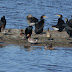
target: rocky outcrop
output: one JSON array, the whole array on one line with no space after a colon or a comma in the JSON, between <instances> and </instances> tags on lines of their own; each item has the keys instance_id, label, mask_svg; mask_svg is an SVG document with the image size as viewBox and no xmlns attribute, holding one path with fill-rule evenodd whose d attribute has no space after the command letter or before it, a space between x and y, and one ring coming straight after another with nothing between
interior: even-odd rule
<instances>
[{"instance_id":1,"label":"rocky outcrop","mask_svg":"<svg viewBox=\"0 0 72 72\"><path fill-rule=\"evenodd\" d=\"M0 33L0 42L3 42L11 44L25 45L31 45L36 46L34 45L39 46L44 46L47 42L48 44L52 43L54 47L55 46L66 47L72 47L72 38L69 38L69 36L66 32L66 31L61 32L55 31L50 30L51 37L48 38L47 36L47 32L45 29L44 32L41 34L35 34L34 30L31 37L35 39L38 39L38 42L35 44L30 44L26 38L25 39L25 35L20 35L21 29L6 29L1 32ZM24 32L24 29L23 30Z\"/></svg>"}]
</instances>

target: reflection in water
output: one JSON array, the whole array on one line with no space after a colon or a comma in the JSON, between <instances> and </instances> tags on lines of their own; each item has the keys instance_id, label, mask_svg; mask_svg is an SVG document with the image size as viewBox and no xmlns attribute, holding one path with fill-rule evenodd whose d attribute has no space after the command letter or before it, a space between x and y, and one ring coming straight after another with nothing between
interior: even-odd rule
<instances>
[{"instance_id":1,"label":"reflection in water","mask_svg":"<svg viewBox=\"0 0 72 72\"><path fill-rule=\"evenodd\" d=\"M2 48L8 45L7 43L1 42L0 43L0 48Z\"/></svg>"},{"instance_id":2,"label":"reflection in water","mask_svg":"<svg viewBox=\"0 0 72 72\"><path fill-rule=\"evenodd\" d=\"M4 44L4 42L0 42L0 44Z\"/></svg>"},{"instance_id":3,"label":"reflection in water","mask_svg":"<svg viewBox=\"0 0 72 72\"><path fill-rule=\"evenodd\" d=\"M8 46L1 48L0 49L0 70L4 70L4 68L6 72L8 71L13 72L17 72L15 71L19 72L24 71L31 72L35 71L36 72L38 70L40 72L47 72L47 71L51 72L55 71L54 72L62 71L60 72L64 72L68 71L66 72L71 72L72 64L72 48L66 48L60 47L59 49L57 46L55 50L48 50L46 51L44 46L20 46L9 44Z\"/></svg>"},{"instance_id":4,"label":"reflection in water","mask_svg":"<svg viewBox=\"0 0 72 72\"><path fill-rule=\"evenodd\" d=\"M2 44L0 44L0 48L3 48L5 46Z\"/></svg>"},{"instance_id":5,"label":"reflection in water","mask_svg":"<svg viewBox=\"0 0 72 72\"><path fill-rule=\"evenodd\" d=\"M27 51L35 50L34 47L30 46L26 46L26 44L24 47L26 52Z\"/></svg>"},{"instance_id":6,"label":"reflection in water","mask_svg":"<svg viewBox=\"0 0 72 72\"><path fill-rule=\"evenodd\" d=\"M27 50L25 51L30 51L31 50L31 46L25 46L23 47Z\"/></svg>"}]
</instances>

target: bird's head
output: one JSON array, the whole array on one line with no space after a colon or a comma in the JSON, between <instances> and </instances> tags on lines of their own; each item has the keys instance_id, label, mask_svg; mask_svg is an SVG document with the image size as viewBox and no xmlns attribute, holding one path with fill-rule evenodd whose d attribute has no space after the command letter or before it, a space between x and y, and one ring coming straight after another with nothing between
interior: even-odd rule
<instances>
[{"instance_id":1,"label":"bird's head","mask_svg":"<svg viewBox=\"0 0 72 72\"><path fill-rule=\"evenodd\" d=\"M27 18L29 18L34 17L32 15L28 15Z\"/></svg>"},{"instance_id":2,"label":"bird's head","mask_svg":"<svg viewBox=\"0 0 72 72\"><path fill-rule=\"evenodd\" d=\"M23 32L23 30L20 31Z\"/></svg>"},{"instance_id":3,"label":"bird's head","mask_svg":"<svg viewBox=\"0 0 72 72\"><path fill-rule=\"evenodd\" d=\"M66 23L68 20L69 19L65 19Z\"/></svg>"},{"instance_id":4,"label":"bird's head","mask_svg":"<svg viewBox=\"0 0 72 72\"><path fill-rule=\"evenodd\" d=\"M60 13L60 15L55 15L62 18L63 17Z\"/></svg>"},{"instance_id":5,"label":"bird's head","mask_svg":"<svg viewBox=\"0 0 72 72\"><path fill-rule=\"evenodd\" d=\"M5 16L3 16L3 19L5 19Z\"/></svg>"},{"instance_id":6,"label":"bird's head","mask_svg":"<svg viewBox=\"0 0 72 72\"><path fill-rule=\"evenodd\" d=\"M39 18L41 19L48 18L47 16L43 15Z\"/></svg>"},{"instance_id":7,"label":"bird's head","mask_svg":"<svg viewBox=\"0 0 72 72\"><path fill-rule=\"evenodd\" d=\"M2 18L1 16L1 21L5 20L5 16L3 16Z\"/></svg>"}]
</instances>

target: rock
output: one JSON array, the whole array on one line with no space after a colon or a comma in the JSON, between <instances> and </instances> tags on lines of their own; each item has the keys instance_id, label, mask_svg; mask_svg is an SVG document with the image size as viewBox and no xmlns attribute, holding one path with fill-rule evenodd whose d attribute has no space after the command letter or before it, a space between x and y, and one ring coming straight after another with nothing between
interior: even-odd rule
<instances>
[{"instance_id":1,"label":"rock","mask_svg":"<svg viewBox=\"0 0 72 72\"><path fill-rule=\"evenodd\" d=\"M49 44L52 43L52 45L56 46L65 47L65 46L68 47L72 47L72 42L71 44L72 40L70 37L69 39L69 35L65 32L67 31L60 32L51 30L49 31L51 35L50 40L47 36L46 31L45 29L44 32L41 34L35 34L33 30L33 33L31 37L34 38L38 39L38 44L31 44L33 45L40 46L44 46L46 42L47 43ZM6 31L1 33L0 34L0 41L12 44L16 44L20 45L18 44L23 45L31 45L26 38L25 40L24 37L21 37L20 34L21 29L6 29ZM23 30L24 30L24 29L23 28ZM5 32L6 32L6 33L5 34ZM2 38L1 39L1 37L2 37Z\"/></svg>"}]
</instances>

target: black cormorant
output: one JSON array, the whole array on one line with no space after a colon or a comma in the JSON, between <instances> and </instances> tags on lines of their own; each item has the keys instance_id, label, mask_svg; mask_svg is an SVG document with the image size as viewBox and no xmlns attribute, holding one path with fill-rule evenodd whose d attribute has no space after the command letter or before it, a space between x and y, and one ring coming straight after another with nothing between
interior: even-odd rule
<instances>
[{"instance_id":1,"label":"black cormorant","mask_svg":"<svg viewBox=\"0 0 72 72\"><path fill-rule=\"evenodd\" d=\"M4 15L2 18L1 16L1 20L3 23L1 26L2 29L4 29L6 25L6 20Z\"/></svg>"},{"instance_id":2,"label":"black cormorant","mask_svg":"<svg viewBox=\"0 0 72 72\"><path fill-rule=\"evenodd\" d=\"M34 24L38 22L38 21L39 20L31 15L28 15L27 18L27 22L29 25L30 26L36 25Z\"/></svg>"},{"instance_id":3,"label":"black cormorant","mask_svg":"<svg viewBox=\"0 0 72 72\"><path fill-rule=\"evenodd\" d=\"M6 24L6 20L4 15L2 18L1 16L0 25L0 33L1 31L1 30L5 28Z\"/></svg>"},{"instance_id":4,"label":"black cormorant","mask_svg":"<svg viewBox=\"0 0 72 72\"><path fill-rule=\"evenodd\" d=\"M65 19L66 23L68 23L68 19Z\"/></svg>"},{"instance_id":5,"label":"black cormorant","mask_svg":"<svg viewBox=\"0 0 72 72\"><path fill-rule=\"evenodd\" d=\"M35 24L35 33L38 34L39 34L43 32L44 22L44 18L48 16L41 15L43 16L40 17L40 21Z\"/></svg>"},{"instance_id":6,"label":"black cormorant","mask_svg":"<svg viewBox=\"0 0 72 72\"><path fill-rule=\"evenodd\" d=\"M68 33L71 38L72 36L72 20L71 18L68 22L68 19L65 19L66 23L64 26L65 26L65 29L67 33Z\"/></svg>"},{"instance_id":7,"label":"black cormorant","mask_svg":"<svg viewBox=\"0 0 72 72\"><path fill-rule=\"evenodd\" d=\"M28 26L25 30L25 34L27 39L27 35L30 34L31 37L32 31L33 26L32 28L32 26Z\"/></svg>"},{"instance_id":8,"label":"black cormorant","mask_svg":"<svg viewBox=\"0 0 72 72\"><path fill-rule=\"evenodd\" d=\"M59 32L63 31L64 27L63 24L65 24L65 23L62 19L63 16L61 15L55 15L61 17L59 18L58 19L57 25L53 25L52 28L58 30Z\"/></svg>"}]
</instances>

